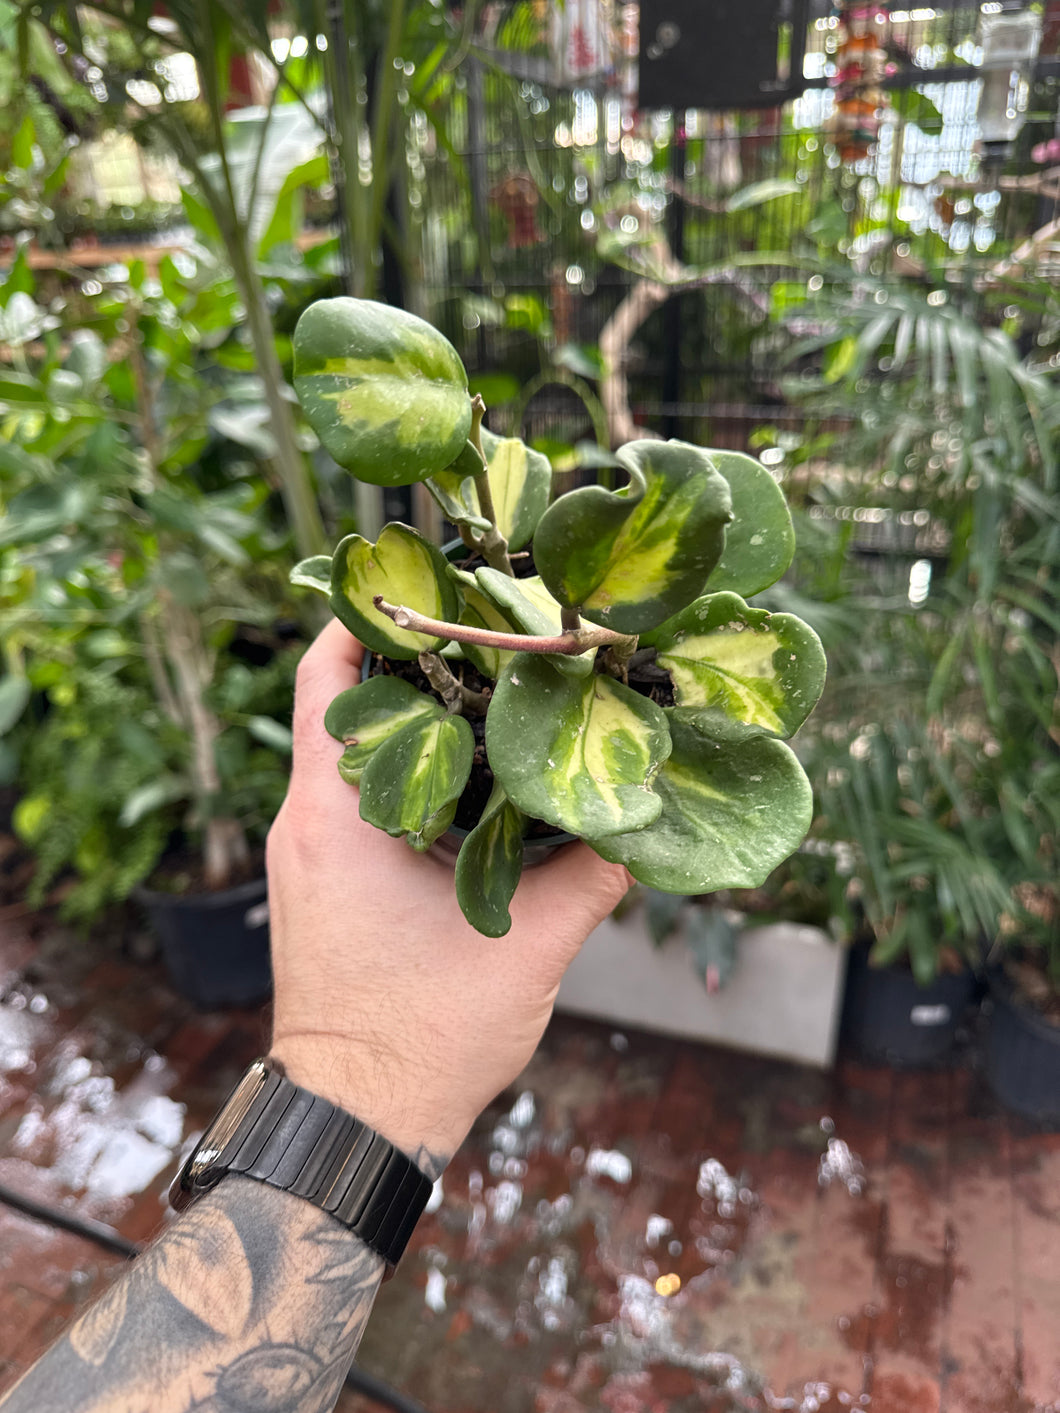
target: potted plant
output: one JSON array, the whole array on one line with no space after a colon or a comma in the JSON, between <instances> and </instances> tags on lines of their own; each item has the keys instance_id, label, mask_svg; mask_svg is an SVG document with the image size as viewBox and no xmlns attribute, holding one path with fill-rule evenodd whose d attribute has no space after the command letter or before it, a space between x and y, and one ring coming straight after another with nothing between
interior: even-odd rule
<instances>
[{"instance_id":1,"label":"potted plant","mask_svg":"<svg viewBox=\"0 0 1060 1413\"><path fill-rule=\"evenodd\" d=\"M771 614L745 602L784 573L794 548L790 518L776 482L754 459L676 442L638 441L620 448L615 459L629 483L617 492L590 485L551 499L551 467L517 439L491 436L454 348L424 320L374 302L341 298L315 303L303 314L295 333L295 386L307 418L337 463L377 485L424 481L462 537L448 556L407 525L387 524L374 545L356 534L294 569L292 580L325 593L332 610L372 653L367 681L333 701L324 724L345 747L338 769L360 792L361 816L419 850L429 849L454 825L465 831L455 862L455 888L466 918L486 936L504 935L527 843L578 837L655 889L683 893L757 884L800 842L811 817L811 787L785 739L800 726L824 687L825 658L815 633L791 614Z\"/></svg>"},{"instance_id":2,"label":"potted plant","mask_svg":"<svg viewBox=\"0 0 1060 1413\"><path fill-rule=\"evenodd\" d=\"M236 290L212 269L184 277L170 261L156 286L135 268L124 283L104 287L89 302L90 325L32 343L30 333L14 349L13 365L0 376L8 450L0 465L6 510L2 541L18 551L17 569L6 583L2 648L9 672L23 681L22 701L36 691L45 718L22 754L15 824L40 859L38 896L61 868L73 871L65 886L65 912L85 921L147 879L153 886L145 894L175 976L201 1005L258 999L268 989L267 914L260 845L284 789L289 730L275 715L286 711L293 671L291 656L282 654L267 672L255 674L228 651L236 623L274 619L287 594L271 564L287 535L268 526L265 485L244 479L210 489L197 478L199 457L216 439L213 414L246 390L208 352L238 321ZM217 937L207 938L208 925L223 918L239 957L213 990L203 967L221 960ZM30 331L32 298L21 291L8 299L7 315L17 298ZM194 942L200 960L189 965L182 948Z\"/></svg>"}]
</instances>

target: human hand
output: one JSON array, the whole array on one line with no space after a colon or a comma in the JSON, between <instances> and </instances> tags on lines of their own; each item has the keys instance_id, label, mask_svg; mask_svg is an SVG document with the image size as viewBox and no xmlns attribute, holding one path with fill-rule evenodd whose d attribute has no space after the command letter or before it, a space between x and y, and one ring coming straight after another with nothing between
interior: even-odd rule
<instances>
[{"instance_id":1,"label":"human hand","mask_svg":"<svg viewBox=\"0 0 1060 1413\"><path fill-rule=\"evenodd\" d=\"M294 758L289 792L268 837L268 870L275 997L273 1055L282 1061L290 1078L355 1114L412 1156L425 1147L438 1167L450 1158L485 1105L518 1075L533 1054L548 1021L562 975L590 930L615 906L630 884L625 869L604 861L582 842L564 847L546 864L525 871L511 905L512 929L503 939L487 939L469 926L457 905L451 865L415 851L360 819L358 791L342 780L335 767L342 748L324 729L324 713L335 695L357 683L364 649L338 621L331 622L307 651L299 667L294 709Z\"/></svg>"}]
</instances>

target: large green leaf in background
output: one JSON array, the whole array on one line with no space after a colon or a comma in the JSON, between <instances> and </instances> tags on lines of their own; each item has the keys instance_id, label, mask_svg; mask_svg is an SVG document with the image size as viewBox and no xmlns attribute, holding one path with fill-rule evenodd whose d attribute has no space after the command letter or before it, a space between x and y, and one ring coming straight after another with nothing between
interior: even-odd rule
<instances>
[{"instance_id":1,"label":"large green leaf in background","mask_svg":"<svg viewBox=\"0 0 1060 1413\"><path fill-rule=\"evenodd\" d=\"M534 538L535 564L544 582L561 606L578 609L589 620L624 633L635 634L658 625L699 594L725 548L725 528L731 517L731 497L727 483L715 469L711 455L688 443L641 441L623 446L616 455L631 479L629 485L615 493L596 485L569 492L551 505L542 518Z\"/></svg>"},{"instance_id":2,"label":"large green leaf in background","mask_svg":"<svg viewBox=\"0 0 1060 1413\"><path fill-rule=\"evenodd\" d=\"M712 892L724 888L761 886L771 871L800 845L812 819L812 791L798 760L783 742L763 736L738 742L715 742L668 713L673 750L652 784L663 803L657 821L636 832L587 838L594 850L609 861L623 863L637 880L664 891L688 894Z\"/></svg>"},{"instance_id":3,"label":"large green leaf in background","mask_svg":"<svg viewBox=\"0 0 1060 1413\"><path fill-rule=\"evenodd\" d=\"M360 812L363 819L394 836L408 833L408 843L420 852L428 848L452 823L460 796L469 778L475 746L472 729L464 717L444 714L439 717L424 717L411 723L377 747L365 765L360 780Z\"/></svg>"},{"instance_id":4,"label":"large green leaf in background","mask_svg":"<svg viewBox=\"0 0 1060 1413\"><path fill-rule=\"evenodd\" d=\"M384 527L375 546L355 533L339 543L333 558L330 605L337 618L370 650L393 658L409 660L441 646L447 640L401 629L373 605L374 595L380 595L390 604L407 607L424 615L452 622L459 608L455 587L447 574L447 564L440 550L415 530L393 522ZM303 561L301 569L315 561Z\"/></svg>"},{"instance_id":5,"label":"large green leaf in background","mask_svg":"<svg viewBox=\"0 0 1060 1413\"><path fill-rule=\"evenodd\" d=\"M479 822L462 844L455 866L456 893L463 913L475 928L486 936L497 937L505 935L512 927L508 906L518 884L522 869L524 816L508 799L502 787L496 783Z\"/></svg>"},{"instance_id":6,"label":"large green leaf in background","mask_svg":"<svg viewBox=\"0 0 1060 1413\"><path fill-rule=\"evenodd\" d=\"M658 649L657 664L670 672L675 692L674 716L698 727L716 739L733 740L764 734L788 738L801 726L822 693L826 670L825 654L816 633L796 616L751 608L736 594L722 593L702 597L640 641Z\"/></svg>"},{"instance_id":7,"label":"large green leaf in background","mask_svg":"<svg viewBox=\"0 0 1060 1413\"><path fill-rule=\"evenodd\" d=\"M770 473L756 460L741 453L729 451L713 451L709 454L716 468L729 484L732 499L733 519L726 532L724 553L706 583L706 593L727 590L747 598L776 582L791 564L795 548L795 537L791 517L782 491Z\"/></svg>"},{"instance_id":8,"label":"large green leaf in background","mask_svg":"<svg viewBox=\"0 0 1060 1413\"><path fill-rule=\"evenodd\" d=\"M378 676L339 694L328 707L324 720L326 730L346 747L338 763L339 774L349 783L358 784L366 764L379 746L408 725L423 720L436 720L444 715L444 709L438 701L402 679L389 676Z\"/></svg>"},{"instance_id":9,"label":"large green leaf in background","mask_svg":"<svg viewBox=\"0 0 1060 1413\"><path fill-rule=\"evenodd\" d=\"M501 674L487 713L486 742L491 767L513 803L524 812L577 835L593 837L646 826L659 815L660 802L652 792L652 782L671 747L664 713L655 703L608 677L594 674L580 679L565 674L541 654L518 653Z\"/></svg>"},{"instance_id":10,"label":"large green leaf in background","mask_svg":"<svg viewBox=\"0 0 1060 1413\"><path fill-rule=\"evenodd\" d=\"M551 487L552 469L546 456L529 448L519 438L502 438L482 428L481 439L487 462L489 484L498 527L512 550L518 551L529 542L548 504ZM466 525L475 530L486 529L490 523L482 517L473 475L481 470L481 460L472 446L470 455L461 454L452 466L430 478L426 484L447 517L455 525Z\"/></svg>"},{"instance_id":11,"label":"large green leaf in background","mask_svg":"<svg viewBox=\"0 0 1060 1413\"><path fill-rule=\"evenodd\" d=\"M381 485L402 485L426 479L448 467L464 447L471 427L471 406L465 370L454 348L436 329L414 315L371 301L341 297L315 302L301 316L294 335L295 389L309 422L333 459L362 480Z\"/></svg>"}]
</instances>

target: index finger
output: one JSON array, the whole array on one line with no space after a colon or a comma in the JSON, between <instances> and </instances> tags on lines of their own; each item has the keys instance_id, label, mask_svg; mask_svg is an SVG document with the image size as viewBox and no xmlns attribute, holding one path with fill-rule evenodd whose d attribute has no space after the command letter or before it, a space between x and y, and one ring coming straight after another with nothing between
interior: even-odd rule
<instances>
[{"instance_id":1,"label":"index finger","mask_svg":"<svg viewBox=\"0 0 1060 1413\"><path fill-rule=\"evenodd\" d=\"M333 767L336 744L324 728L324 715L329 705L339 693L359 684L364 647L338 619L333 619L320 633L302 657L297 670L293 720L293 765L295 772L314 767L325 754L329 767Z\"/></svg>"}]
</instances>

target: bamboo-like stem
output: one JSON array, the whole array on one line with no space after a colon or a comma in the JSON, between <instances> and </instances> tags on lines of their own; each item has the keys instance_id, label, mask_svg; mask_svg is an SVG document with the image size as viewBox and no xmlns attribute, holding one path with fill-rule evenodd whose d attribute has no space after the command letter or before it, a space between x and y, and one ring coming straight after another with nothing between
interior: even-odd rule
<instances>
[{"instance_id":1,"label":"bamboo-like stem","mask_svg":"<svg viewBox=\"0 0 1060 1413\"><path fill-rule=\"evenodd\" d=\"M156 624L147 611L140 614L141 638L145 661L159 705L168 719L177 726L183 726L181 710L159 646Z\"/></svg>"},{"instance_id":2,"label":"bamboo-like stem","mask_svg":"<svg viewBox=\"0 0 1060 1413\"><path fill-rule=\"evenodd\" d=\"M432 652L422 652L418 658L419 666L434 688L442 698L451 714L484 716L488 708L489 698L484 694L467 687L457 679L440 655Z\"/></svg>"},{"instance_id":3,"label":"bamboo-like stem","mask_svg":"<svg viewBox=\"0 0 1060 1413\"><path fill-rule=\"evenodd\" d=\"M390 144L395 124L397 81L395 66L403 36L406 10L405 0L389 0L389 16L384 50L377 60L371 131L372 182L369 209L369 232L374 254L381 246L386 200L391 181ZM375 295L376 269L373 261L370 272L369 298Z\"/></svg>"},{"instance_id":4,"label":"bamboo-like stem","mask_svg":"<svg viewBox=\"0 0 1060 1413\"><path fill-rule=\"evenodd\" d=\"M402 629L503 651L524 651L575 656L594 648L623 644L636 643L636 638L601 627L591 626L553 636L543 636L506 633L433 619L408 608L389 604L379 594L373 597L374 606Z\"/></svg>"}]
</instances>

